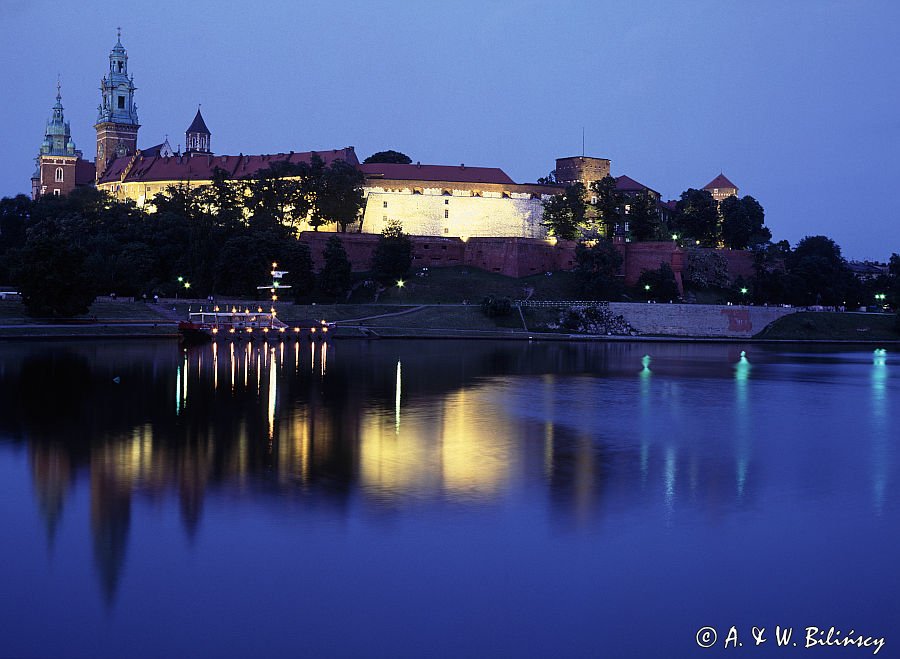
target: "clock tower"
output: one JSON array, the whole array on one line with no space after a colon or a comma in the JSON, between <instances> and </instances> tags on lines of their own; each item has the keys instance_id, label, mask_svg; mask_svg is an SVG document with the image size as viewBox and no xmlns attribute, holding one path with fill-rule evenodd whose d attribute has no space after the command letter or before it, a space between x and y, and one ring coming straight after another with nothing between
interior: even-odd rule
<instances>
[{"instance_id":1,"label":"clock tower","mask_svg":"<svg viewBox=\"0 0 900 659\"><path fill-rule=\"evenodd\" d=\"M127 53L121 42L121 30L117 32L117 42L109 56L109 73L101 79L102 102L98 107L98 119L94 127L97 135L96 170L98 179L102 176L111 161L118 157L132 156L137 150L137 134L140 126L137 114L137 106L134 102L135 87L133 77L129 77Z\"/></svg>"}]
</instances>

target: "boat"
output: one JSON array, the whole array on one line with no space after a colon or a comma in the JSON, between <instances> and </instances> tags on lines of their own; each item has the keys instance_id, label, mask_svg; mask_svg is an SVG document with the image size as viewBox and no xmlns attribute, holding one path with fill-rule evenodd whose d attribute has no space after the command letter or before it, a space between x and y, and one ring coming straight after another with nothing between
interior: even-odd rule
<instances>
[{"instance_id":1,"label":"boat","mask_svg":"<svg viewBox=\"0 0 900 659\"><path fill-rule=\"evenodd\" d=\"M217 338L225 338L239 340L264 339L306 335L310 338L325 338L332 325L324 321L291 326L279 319L274 311L269 312L231 309L231 311L205 311L189 313L188 320L179 322L178 329L183 341L187 343L205 343Z\"/></svg>"}]
</instances>

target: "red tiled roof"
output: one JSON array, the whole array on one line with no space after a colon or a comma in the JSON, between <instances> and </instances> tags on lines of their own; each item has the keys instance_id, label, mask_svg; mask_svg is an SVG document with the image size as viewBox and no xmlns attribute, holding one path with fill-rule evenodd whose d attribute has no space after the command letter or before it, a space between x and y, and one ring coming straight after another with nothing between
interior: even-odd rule
<instances>
[{"instance_id":1,"label":"red tiled roof","mask_svg":"<svg viewBox=\"0 0 900 659\"><path fill-rule=\"evenodd\" d=\"M354 165L359 165L353 146L338 150L262 155L247 155L229 156L194 153L164 158L156 155L138 155L134 157L117 158L111 162L99 182L104 183L118 182L134 182L211 180L216 168L224 170L229 178L238 179L251 177L277 163L288 162L292 164L309 163L313 154L318 155L327 165L336 160L343 160ZM121 175L128 170L124 180Z\"/></svg>"},{"instance_id":2,"label":"red tiled roof","mask_svg":"<svg viewBox=\"0 0 900 659\"><path fill-rule=\"evenodd\" d=\"M487 183L511 185L515 185L514 181L502 170L498 168L434 165L382 163L371 163L358 166L368 179L379 178L393 180L404 180L441 181L465 183Z\"/></svg>"},{"instance_id":3,"label":"red tiled roof","mask_svg":"<svg viewBox=\"0 0 900 659\"><path fill-rule=\"evenodd\" d=\"M703 188L705 190L728 188L737 190L737 187L726 177L721 173Z\"/></svg>"},{"instance_id":4,"label":"red tiled roof","mask_svg":"<svg viewBox=\"0 0 900 659\"><path fill-rule=\"evenodd\" d=\"M649 191L654 193L659 197L659 193L652 189L640 183L626 175L622 175L615 178L616 184L616 190L620 192L634 192Z\"/></svg>"},{"instance_id":5,"label":"red tiled roof","mask_svg":"<svg viewBox=\"0 0 900 659\"><path fill-rule=\"evenodd\" d=\"M86 185L94 185L96 174L95 164L92 162L83 160L79 158L76 162L75 173L75 186Z\"/></svg>"}]
</instances>

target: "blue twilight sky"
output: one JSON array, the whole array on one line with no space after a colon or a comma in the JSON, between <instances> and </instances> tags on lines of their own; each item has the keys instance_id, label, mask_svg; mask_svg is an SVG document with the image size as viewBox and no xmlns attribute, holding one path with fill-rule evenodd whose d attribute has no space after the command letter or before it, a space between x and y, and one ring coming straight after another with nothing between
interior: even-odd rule
<instances>
[{"instance_id":1,"label":"blue twilight sky","mask_svg":"<svg viewBox=\"0 0 900 659\"><path fill-rule=\"evenodd\" d=\"M168 134L173 147L184 143L184 132L201 102L216 154L282 152L355 146L360 159L379 149L395 148L424 163L499 166L519 182L533 181L553 168L555 157L581 154L583 126L587 155L611 158L613 175L626 174L674 199L687 187L702 187L721 171L764 205L775 239L796 240L820 232L835 238L848 257L886 259L900 248L900 224L893 194L900 169L895 152L900 134L900 3L891 0L693 1L561 1L329 2L290 0L237 3L207 0L136 2L0 0L0 80L3 159L0 163L0 196L29 191L33 163L54 98L57 72L61 75L64 107L77 146L92 160L99 81L120 25L136 85L140 120L139 147L158 143Z\"/></svg>"}]
</instances>

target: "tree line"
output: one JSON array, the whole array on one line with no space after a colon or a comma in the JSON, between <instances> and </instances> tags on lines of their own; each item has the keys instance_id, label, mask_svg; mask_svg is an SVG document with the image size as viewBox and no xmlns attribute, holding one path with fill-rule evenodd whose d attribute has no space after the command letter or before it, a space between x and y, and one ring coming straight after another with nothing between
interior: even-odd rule
<instances>
[{"instance_id":1,"label":"tree line","mask_svg":"<svg viewBox=\"0 0 900 659\"><path fill-rule=\"evenodd\" d=\"M656 195L647 189L635 192L617 190L615 178L608 176L591 183L589 188L580 182L568 185L565 190L544 202L542 222L551 235L567 240L603 237L610 238L618 234L634 241L649 241L668 240L675 234L683 243L707 247L725 246L734 249L742 249L769 241L772 233L765 227L765 212L760 203L749 195L740 198L733 196L717 202L707 190L688 189L681 194L673 214L663 213ZM541 181L552 182L552 176Z\"/></svg>"},{"instance_id":2,"label":"tree line","mask_svg":"<svg viewBox=\"0 0 900 659\"><path fill-rule=\"evenodd\" d=\"M0 281L20 289L29 312L36 316L63 317L85 313L96 295L111 294L140 298L169 297L179 294L192 297L223 296L254 298L260 295L256 287L270 282L271 263L288 272L284 280L294 300L335 299L350 288L350 264L339 237L333 235L325 254L325 267L314 273L309 246L299 240L300 220L304 219L315 229L331 222L344 232L360 221L363 198L361 173L353 166L338 160L327 167L315 157L312 163L297 165L278 163L247 181L228 181L220 170L208 186L173 186L142 209L131 201L119 201L93 188L78 188L66 197L46 196L34 201L23 195L0 199ZM411 263L411 243L399 227L393 225L379 243L375 274L383 279L404 275Z\"/></svg>"}]
</instances>

